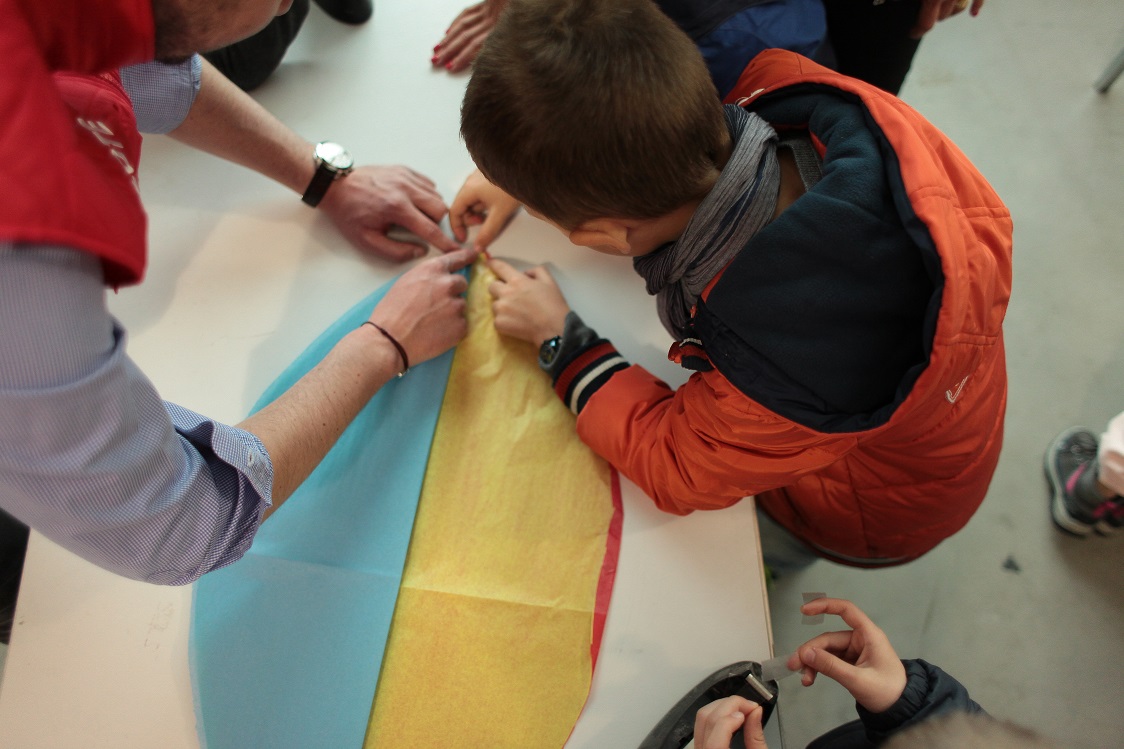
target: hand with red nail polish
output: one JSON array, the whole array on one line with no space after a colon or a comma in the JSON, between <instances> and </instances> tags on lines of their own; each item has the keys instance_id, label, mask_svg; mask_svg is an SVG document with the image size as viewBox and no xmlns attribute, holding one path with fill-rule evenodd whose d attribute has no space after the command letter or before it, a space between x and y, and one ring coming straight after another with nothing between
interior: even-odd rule
<instances>
[{"instance_id":1,"label":"hand with red nail polish","mask_svg":"<svg viewBox=\"0 0 1124 749\"><path fill-rule=\"evenodd\" d=\"M467 8L460 13L446 32L444 38L434 48L435 55L431 62L452 72L459 72L469 67L489 34L506 4L506 0L485 0Z\"/></svg>"}]
</instances>

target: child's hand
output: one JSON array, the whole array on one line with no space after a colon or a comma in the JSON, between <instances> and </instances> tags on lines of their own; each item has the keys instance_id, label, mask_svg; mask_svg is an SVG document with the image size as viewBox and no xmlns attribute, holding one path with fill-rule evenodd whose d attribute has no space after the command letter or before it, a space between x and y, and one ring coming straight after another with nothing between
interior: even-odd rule
<instances>
[{"instance_id":1,"label":"child's hand","mask_svg":"<svg viewBox=\"0 0 1124 749\"><path fill-rule=\"evenodd\" d=\"M855 604L842 599L820 598L801 606L802 613L809 615L824 613L838 615L853 630L824 633L801 645L789 659L787 664L791 671L803 668L803 685L810 686L814 681L817 673L821 673L843 685L861 706L875 713L886 711L899 699L906 686L906 672L887 637Z\"/></svg>"},{"instance_id":2,"label":"child's hand","mask_svg":"<svg viewBox=\"0 0 1124 749\"><path fill-rule=\"evenodd\" d=\"M498 279L489 286L489 292L493 298L493 309L496 329L502 334L514 337L531 343L537 346L547 340L563 333L566 317L570 309L557 285L542 265L522 273L502 260L494 259L489 262L489 266Z\"/></svg>"},{"instance_id":3,"label":"child's hand","mask_svg":"<svg viewBox=\"0 0 1124 749\"><path fill-rule=\"evenodd\" d=\"M732 696L711 703L700 709L696 715L694 730L694 749L729 749L734 734L744 725L744 736L746 749L767 749L763 731L762 718L764 712L761 705L738 696Z\"/></svg>"},{"instance_id":4,"label":"child's hand","mask_svg":"<svg viewBox=\"0 0 1124 749\"><path fill-rule=\"evenodd\" d=\"M464 242L467 236L467 226L481 224L480 229L474 241L474 248L479 251L485 250L501 232L520 207L520 203L502 190L489 182L477 169L473 174L468 177L456 196L450 208L450 225L457 240Z\"/></svg>"}]
</instances>

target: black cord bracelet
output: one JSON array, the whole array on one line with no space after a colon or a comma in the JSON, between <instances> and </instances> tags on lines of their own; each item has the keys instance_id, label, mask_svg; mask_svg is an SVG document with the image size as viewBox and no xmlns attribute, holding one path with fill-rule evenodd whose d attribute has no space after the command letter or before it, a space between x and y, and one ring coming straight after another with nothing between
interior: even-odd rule
<instances>
[{"instance_id":1,"label":"black cord bracelet","mask_svg":"<svg viewBox=\"0 0 1124 749\"><path fill-rule=\"evenodd\" d=\"M399 378L404 376L409 370L410 366L407 354L403 346L384 328L373 322L368 320L361 325L370 325L381 333L391 342L398 352L403 363L403 369L397 375Z\"/></svg>"}]
</instances>

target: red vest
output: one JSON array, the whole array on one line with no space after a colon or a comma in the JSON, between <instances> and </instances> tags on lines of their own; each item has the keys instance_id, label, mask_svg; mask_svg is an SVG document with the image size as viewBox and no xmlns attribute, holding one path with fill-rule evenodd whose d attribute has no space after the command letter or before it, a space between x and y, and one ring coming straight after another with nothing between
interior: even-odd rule
<instances>
[{"instance_id":1,"label":"red vest","mask_svg":"<svg viewBox=\"0 0 1124 749\"><path fill-rule=\"evenodd\" d=\"M114 286L139 281L144 271L146 221L136 188L136 168L141 144L131 105L115 74L89 75L153 57L153 27L150 0L53 0L0 0L0 56L6 67L0 82L0 194L0 238L8 242L61 245L90 252L103 259L106 283Z\"/></svg>"}]
</instances>

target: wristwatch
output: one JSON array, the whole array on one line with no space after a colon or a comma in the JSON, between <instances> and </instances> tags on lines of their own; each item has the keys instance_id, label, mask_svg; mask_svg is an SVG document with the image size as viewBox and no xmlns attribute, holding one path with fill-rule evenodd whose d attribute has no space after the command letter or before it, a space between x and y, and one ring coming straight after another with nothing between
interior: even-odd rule
<instances>
[{"instance_id":1,"label":"wristwatch","mask_svg":"<svg viewBox=\"0 0 1124 749\"><path fill-rule=\"evenodd\" d=\"M309 205L314 207L318 205L326 193L332 182L346 175L352 171L354 164L351 154L341 145L333 142L326 141L316 144L314 151L314 161L316 165L316 171L302 197L302 201Z\"/></svg>"},{"instance_id":2,"label":"wristwatch","mask_svg":"<svg viewBox=\"0 0 1124 749\"><path fill-rule=\"evenodd\" d=\"M538 362L541 369L548 371L556 359L561 346L562 336L555 336L541 343L538 358Z\"/></svg>"}]
</instances>

